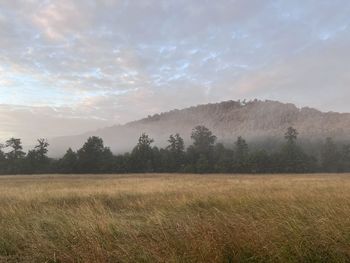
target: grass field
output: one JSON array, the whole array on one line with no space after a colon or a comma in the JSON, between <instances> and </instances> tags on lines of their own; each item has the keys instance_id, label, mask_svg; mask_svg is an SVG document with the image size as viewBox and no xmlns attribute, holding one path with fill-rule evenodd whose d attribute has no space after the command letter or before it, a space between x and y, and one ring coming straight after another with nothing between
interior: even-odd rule
<instances>
[{"instance_id":1,"label":"grass field","mask_svg":"<svg viewBox=\"0 0 350 263\"><path fill-rule=\"evenodd\" d=\"M148 175L108 175L6 176L0 177L0 262L350 262L350 175L266 175L262 176L232 175Z\"/></svg>"}]
</instances>

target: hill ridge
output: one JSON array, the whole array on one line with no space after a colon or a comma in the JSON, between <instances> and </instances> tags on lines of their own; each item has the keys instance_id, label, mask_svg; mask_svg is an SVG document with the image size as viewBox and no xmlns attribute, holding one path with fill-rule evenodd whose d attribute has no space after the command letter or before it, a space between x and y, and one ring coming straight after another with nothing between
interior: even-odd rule
<instances>
[{"instance_id":1,"label":"hill ridge","mask_svg":"<svg viewBox=\"0 0 350 263\"><path fill-rule=\"evenodd\" d=\"M300 108L293 104L270 100L255 100L247 101L231 100L188 107L183 109L175 109L170 111L154 114L147 117L120 125L115 125L79 135L54 138L51 142L51 155L62 155L69 146L75 149L81 146L88 137L94 135L102 137L107 145L116 153L128 151L136 144L138 136L144 131L154 138L156 146L166 146L168 135L179 132L184 139L186 144L190 144L190 135L192 128L198 125L205 125L218 137L218 141L228 144L232 143L238 136L243 136L249 141L258 141L268 138L281 139L286 128L293 126L298 130L301 139L318 140L330 136L337 140L343 140L350 139L350 113L324 112L306 106Z\"/></svg>"}]
</instances>

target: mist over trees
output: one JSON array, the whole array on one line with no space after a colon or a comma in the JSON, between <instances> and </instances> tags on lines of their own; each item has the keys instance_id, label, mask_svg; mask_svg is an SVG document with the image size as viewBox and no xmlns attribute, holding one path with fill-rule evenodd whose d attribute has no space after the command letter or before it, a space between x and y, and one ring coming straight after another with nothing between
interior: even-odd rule
<instances>
[{"instance_id":1,"label":"mist over trees","mask_svg":"<svg viewBox=\"0 0 350 263\"><path fill-rule=\"evenodd\" d=\"M251 151L259 147L266 150L270 153L278 150L283 140L283 136L288 126L292 126L299 131L298 142L308 154L318 155L323 140L331 135L338 143L342 141L350 141L350 113L326 113L307 107L299 108L292 104L273 101L250 100L252 101L229 101L195 106L179 110L175 109L168 112L158 113L152 116L120 125L115 125L82 135L58 137L50 140L50 154L56 158L61 157L69 147L76 150L82 146L89 136L100 136L112 151L118 154L133 150L142 131L151 136L158 147L166 148L169 135L179 133L183 139L187 149L193 142L190 137L192 129L200 123L210 129L212 133L218 137L217 141L232 149L237 137L242 136L247 142ZM318 153L313 153L311 147L315 147ZM312 144L309 148L306 144ZM339 146L339 151L343 147Z\"/></svg>"},{"instance_id":2,"label":"mist over trees","mask_svg":"<svg viewBox=\"0 0 350 263\"><path fill-rule=\"evenodd\" d=\"M95 136L89 137L82 147L74 152L70 147L61 159L52 159L47 156L49 144L46 139L38 139L34 148L25 153L20 138L11 138L4 143L0 145L0 174L27 174L60 173L68 174L73 173L92 174L105 173L146 173L150 172L187 173L302 173L325 172L329 173L344 172L350 172L350 144L340 145L334 142L332 138L326 138L323 143L314 147L317 151L309 155L298 141L298 131L292 127L288 128L284 135L284 143L275 151L269 152L262 148L250 148L248 142L240 135L233 144L233 148L229 148L220 143L216 143L217 138L206 126L196 126L191 133L192 144L186 148L182 137L179 133L169 135L168 144L164 149L153 146L154 140L145 133L142 133L132 151L124 154L114 155L110 149L106 146L101 138Z\"/></svg>"}]
</instances>

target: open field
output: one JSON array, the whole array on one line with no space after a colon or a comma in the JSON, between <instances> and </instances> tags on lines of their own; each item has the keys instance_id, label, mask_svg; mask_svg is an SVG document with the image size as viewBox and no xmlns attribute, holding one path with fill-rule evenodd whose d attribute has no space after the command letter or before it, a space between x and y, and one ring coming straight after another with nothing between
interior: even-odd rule
<instances>
[{"instance_id":1,"label":"open field","mask_svg":"<svg viewBox=\"0 0 350 263\"><path fill-rule=\"evenodd\" d=\"M0 262L350 262L350 175L265 175L261 176L213 175L106 175L8 176L0 177Z\"/></svg>"}]
</instances>

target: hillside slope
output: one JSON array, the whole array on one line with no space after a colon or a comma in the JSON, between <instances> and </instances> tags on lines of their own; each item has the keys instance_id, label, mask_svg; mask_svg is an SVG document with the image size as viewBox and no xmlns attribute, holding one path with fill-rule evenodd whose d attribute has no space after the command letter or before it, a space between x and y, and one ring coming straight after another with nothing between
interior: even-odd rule
<instances>
[{"instance_id":1,"label":"hillside slope","mask_svg":"<svg viewBox=\"0 0 350 263\"><path fill-rule=\"evenodd\" d=\"M228 144L232 144L236 137L241 135L249 141L259 141L268 138L283 138L283 134L287 127L292 126L296 128L299 132L301 139L316 140L330 136L338 140L350 139L350 113L345 113L323 112L310 108L297 108L295 105L282 103L275 101L261 101L255 100L250 102L244 103L237 101L228 101L212 104L201 105L180 110L173 110L169 112L158 114L136 121L131 122L124 125L119 125L106 128L76 136L61 137L50 140L51 144L51 155L58 156L64 153L69 146L75 149L81 146L88 137L94 135L102 137L107 145L116 153L128 151L132 149L141 133L145 132L155 139L156 146L162 146L166 145L169 135L179 132L187 144L190 143L190 136L192 128L198 125L204 125L213 131L220 141Z\"/></svg>"}]
</instances>

